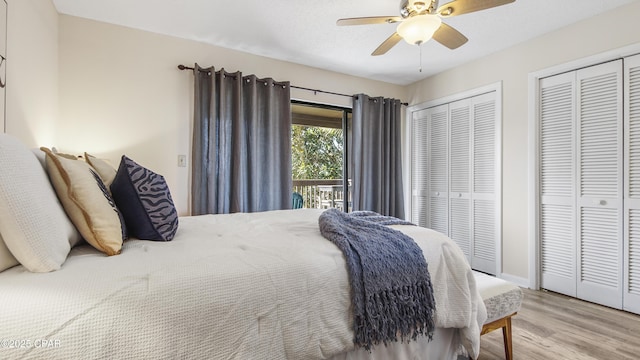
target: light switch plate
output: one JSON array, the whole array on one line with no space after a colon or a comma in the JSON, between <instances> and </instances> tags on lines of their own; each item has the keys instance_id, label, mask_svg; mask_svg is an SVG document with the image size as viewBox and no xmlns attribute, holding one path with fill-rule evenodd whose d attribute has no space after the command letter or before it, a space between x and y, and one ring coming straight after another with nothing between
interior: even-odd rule
<instances>
[{"instance_id":1,"label":"light switch plate","mask_svg":"<svg viewBox=\"0 0 640 360\"><path fill-rule=\"evenodd\" d=\"M178 167L186 167L187 165L186 159L186 155L178 155Z\"/></svg>"}]
</instances>

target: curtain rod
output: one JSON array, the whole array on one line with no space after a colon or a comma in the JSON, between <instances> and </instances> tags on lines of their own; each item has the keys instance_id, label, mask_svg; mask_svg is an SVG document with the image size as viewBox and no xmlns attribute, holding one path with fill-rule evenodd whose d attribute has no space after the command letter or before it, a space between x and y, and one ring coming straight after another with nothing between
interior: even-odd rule
<instances>
[{"instance_id":1,"label":"curtain rod","mask_svg":"<svg viewBox=\"0 0 640 360\"><path fill-rule=\"evenodd\" d=\"M326 91L322 90L303 87L292 85L289 86L292 88L309 91L314 92L314 94L318 93L322 93L339 96L348 97L352 98L356 96L352 95L351 95L334 92ZM194 67L189 67L181 64L177 66L179 70L194 70ZM408 106L408 103L402 102L401 101L401 105Z\"/></svg>"}]
</instances>

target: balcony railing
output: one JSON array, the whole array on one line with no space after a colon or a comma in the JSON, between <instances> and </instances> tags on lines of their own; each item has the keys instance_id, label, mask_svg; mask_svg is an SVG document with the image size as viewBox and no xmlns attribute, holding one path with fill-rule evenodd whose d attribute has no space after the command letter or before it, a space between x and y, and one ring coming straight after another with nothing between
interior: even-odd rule
<instances>
[{"instance_id":1,"label":"balcony railing","mask_svg":"<svg viewBox=\"0 0 640 360\"><path fill-rule=\"evenodd\" d=\"M308 180L293 180L293 191L301 194L304 200L303 207L306 208L316 208L321 209L336 208L342 210L344 209L344 200L343 179L310 179ZM350 205L350 199L348 199Z\"/></svg>"}]
</instances>

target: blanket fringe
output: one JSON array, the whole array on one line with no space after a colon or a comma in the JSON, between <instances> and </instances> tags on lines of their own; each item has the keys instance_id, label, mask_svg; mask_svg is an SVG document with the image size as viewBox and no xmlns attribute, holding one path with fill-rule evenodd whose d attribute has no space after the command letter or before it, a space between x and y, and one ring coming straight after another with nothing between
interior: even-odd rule
<instances>
[{"instance_id":1,"label":"blanket fringe","mask_svg":"<svg viewBox=\"0 0 640 360\"><path fill-rule=\"evenodd\" d=\"M434 316L435 303L432 292L428 290L430 286L423 284L415 284L410 286L385 290L375 294L369 294L366 298L364 316L357 316L354 324L356 337L354 343L368 350L373 346L382 343L386 346L389 342L408 342L422 335L428 336L431 341L435 327Z\"/></svg>"}]
</instances>

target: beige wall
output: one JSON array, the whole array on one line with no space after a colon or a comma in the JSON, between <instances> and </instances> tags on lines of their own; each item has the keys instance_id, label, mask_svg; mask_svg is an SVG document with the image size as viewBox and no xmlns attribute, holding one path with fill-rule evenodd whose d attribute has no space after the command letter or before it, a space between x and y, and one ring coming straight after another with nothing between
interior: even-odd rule
<instances>
[{"instance_id":1,"label":"beige wall","mask_svg":"<svg viewBox=\"0 0 640 360\"><path fill-rule=\"evenodd\" d=\"M241 70L245 74L253 73L260 77L272 77L277 80L288 80L294 85L349 94L364 92L373 95L382 95L405 99L405 88L397 86L256 56L195 42L69 16L61 15L59 19L60 85L60 119L57 124L59 131L56 139L59 149L74 153L86 151L108 159L117 166L120 155L125 154L143 165L165 176L180 213L188 213L188 168L177 168L177 154L190 154L190 125L192 121L193 77L190 72L177 70L177 64L223 67L229 71ZM292 89L292 98L342 105L350 105L350 98L331 96L319 96L309 92Z\"/></svg>"},{"instance_id":2,"label":"beige wall","mask_svg":"<svg viewBox=\"0 0 640 360\"><path fill-rule=\"evenodd\" d=\"M54 139L55 125L58 115L58 14L50 0L8 0L7 51L6 123L7 133L19 138L31 147L49 144Z\"/></svg>"},{"instance_id":3,"label":"beige wall","mask_svg":"<svg viewBox=\"0 0 640 360\"><path fill-rule=\"evenodd\" d=\"M521 278L528 279L528 213L529 209L528 190L528 74L546 68L640 42L640 31L637 30L640 17L640 1L575 24L533 40L429 78L408 87L408 98L411 105L443 97L500 81L503 85L503 175L502 179L503 183L503 273Z\"/></svg>"}]
</instances>

